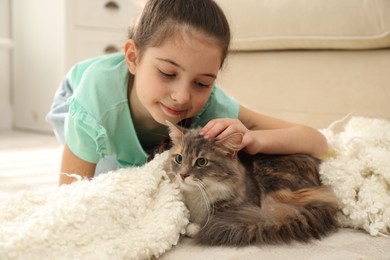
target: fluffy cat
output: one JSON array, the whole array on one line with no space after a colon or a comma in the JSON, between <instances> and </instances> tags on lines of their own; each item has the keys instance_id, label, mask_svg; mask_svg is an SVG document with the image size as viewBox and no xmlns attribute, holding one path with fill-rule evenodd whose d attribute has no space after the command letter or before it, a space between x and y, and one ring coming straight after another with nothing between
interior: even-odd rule
<instances>
[{"instance_id":1,"label":"fluffy cat","mask_svg":"<svg viewBox=\"0 0 390 260\"><path fill-rule=\"evenodd\" d=\"M237 151L242 139L242 135L234 134L223 139L206 139L195 130L182 129L169 123L171 137L173 144L166 167L169 176L179 185L190 213L190 224L187 229L187 235L192 236L201 244L210 245L221 245L240 246L252 244L271 243L278 243L296 241L306 242L313 238L319 238L338 228L334 217L338 207L337 200L330 187L322 186L320 182L318 171L320 161L313 157L301 154L291 155L266 155L262 154L252 155Z\"/></svg>"}]
</instances>

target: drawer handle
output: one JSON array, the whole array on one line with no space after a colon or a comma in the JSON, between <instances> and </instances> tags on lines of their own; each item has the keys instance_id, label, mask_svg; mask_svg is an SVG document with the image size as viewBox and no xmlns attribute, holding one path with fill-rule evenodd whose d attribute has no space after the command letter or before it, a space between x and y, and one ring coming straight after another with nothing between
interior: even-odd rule
<instances>
[{"instance_id":1,"label":"drawer handle","mask_svg":"<svg viewBox=\"0 0 390 260\"><path fill-rule=\"evenodd\" d=\"M105 8L109 10L115 11L119 10L120 7L118 3L114 1L109 1L105 4Z\"/></svg>"},{"instance_id":2,"label":"drawer handle","mask_svg":"<svg viewBox=\"0 0 390 260\"><path fill-rule=\"evenodd\" d=\"M104 49L104 53L107 54L118 52L119 52L119 51L118 47L117 47L113 45L109 45Z\"/></svg>"}]
</instances>

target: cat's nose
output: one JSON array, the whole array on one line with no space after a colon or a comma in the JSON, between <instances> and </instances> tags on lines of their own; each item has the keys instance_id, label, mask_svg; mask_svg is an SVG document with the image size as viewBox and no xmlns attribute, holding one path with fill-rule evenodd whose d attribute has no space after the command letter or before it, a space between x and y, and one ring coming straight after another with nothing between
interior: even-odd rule
<instances>
[{"instance_id":1,"label":"cat's nose","mask_svg":"<svg viewBox=\"0 0 390 260\"><path fill-rule=\"evenodd\" d=\"M190 175L186 173L181 173L180 175L183 181L184 180Z\"/></svg>"}]
</instances>

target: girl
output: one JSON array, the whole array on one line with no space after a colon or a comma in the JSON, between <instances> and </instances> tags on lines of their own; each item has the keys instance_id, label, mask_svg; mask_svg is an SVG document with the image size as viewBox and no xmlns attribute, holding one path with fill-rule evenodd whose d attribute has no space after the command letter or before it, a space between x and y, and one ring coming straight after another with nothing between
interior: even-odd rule
<instances>
[{"instance_id":1,"label":"girl","mask_svg":"<svg viewBox=\"0 0 390 260\"><path fill-rule=\"evenodd\" d=\"M242 149L251 154L260 153L305 153L317 156L325 154L327 150L327 140L315 129L283 121L260 114L240 105L236 100L228 96L221 90L214 83L227 55L230 39L229 25L222 11L213 0L149 0L136 24L129 32L129 38L124 45L124 53L109 55L93 58L75 65L70 71L56 94L53 106L47 118L53 124L56 135L64 145L61 167L60 184L70 183L75 180L66 173L73 173L90 178L96 173L103 172L117 168L141 165L145 163L148 156L167 135L166 120L173 123L186 122L188 127L202 127L201 133L207 138L221 138L234 132L239 132L244 135Z\"/></svg>"}]
</instances>

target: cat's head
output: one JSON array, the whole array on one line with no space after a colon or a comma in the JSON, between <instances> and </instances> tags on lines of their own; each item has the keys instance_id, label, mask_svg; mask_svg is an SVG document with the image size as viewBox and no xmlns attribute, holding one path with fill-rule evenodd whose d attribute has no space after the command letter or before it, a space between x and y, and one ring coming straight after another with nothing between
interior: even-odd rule
<instances>
[{"instance_id":1,"label":"cat's head","mask_svg":"<svg viewBox=\"0 0 390 260\"><path fill-rule=\"evenodd\" d=\"M174 175L175 180L184 191L198 191L202 188L211 193L231 194L235 189L234 185L241 183L242 175L240 171L236 156L242 140L242 134L236 134L220 139L207 139L199 134L199 129L183 129L168 122L167 124L170 129L170 136L174 146L170 150L170 156L167 164L167 170L169 174Z\"/></svg>"}]
</instances>

